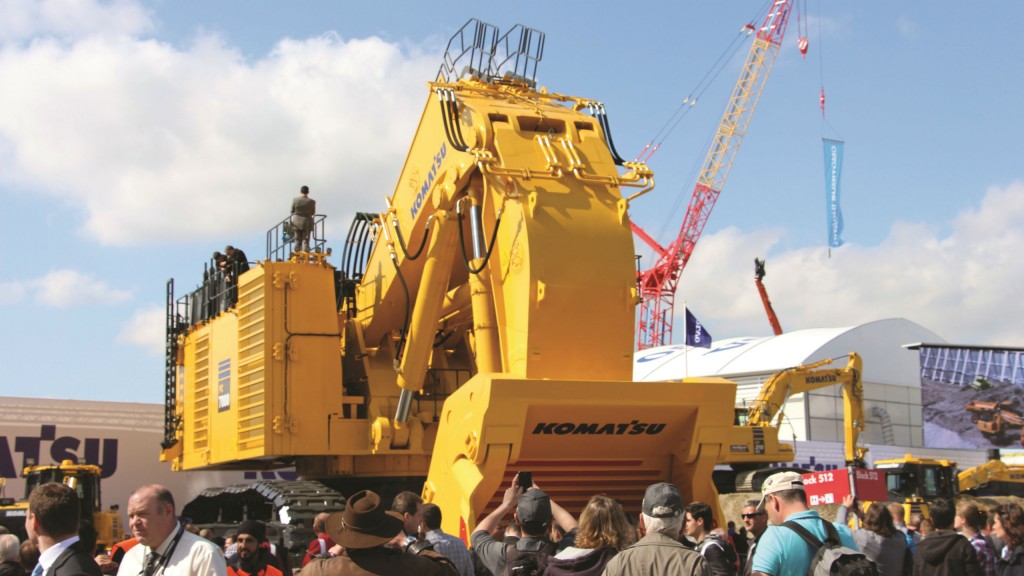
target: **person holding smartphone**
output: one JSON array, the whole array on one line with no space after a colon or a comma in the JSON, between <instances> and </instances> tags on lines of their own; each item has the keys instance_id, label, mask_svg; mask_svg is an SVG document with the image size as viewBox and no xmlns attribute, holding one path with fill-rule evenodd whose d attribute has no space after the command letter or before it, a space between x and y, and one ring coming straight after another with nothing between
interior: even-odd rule
<instances>
[{"instance_id":1,"label":"person holding smartphone","mask_svg":"<svg viewBox=\"0 0 1024 576\"><path fill-rule=\"evenodd\" d=\"M532 474L520 472L513 478L512 485L506 490L501 504L478 524L471 537L471 543L484 565L495 575L503 574L506 564L527 573L534 571L543 572L549 558L566 548L574 545L577 526L577 520L563 508L549 498L532 480ZM513 521L519 528L522 535L519 539L507 538L503 541L496 540L491 534L509 512L513 512ZM553 521L567 533L557 545L549 539L549 529ZM530 481L531 488L524 491L523 486L526 480Z\"/></svg>"}]
</instances>

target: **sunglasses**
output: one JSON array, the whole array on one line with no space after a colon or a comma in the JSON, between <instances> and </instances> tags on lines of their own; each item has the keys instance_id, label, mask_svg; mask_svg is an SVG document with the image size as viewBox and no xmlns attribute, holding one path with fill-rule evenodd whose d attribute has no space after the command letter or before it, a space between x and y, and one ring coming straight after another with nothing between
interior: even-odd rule
<instances>
[{"instance_id":1,"label":"sunglasses","mask_svg":"<svg viewBox=\"0 0 1024 576\"><path fill-rule=\"evenodd\" d=\"M765 512L757 512L753 513L747 513L741 514L741 518L744 519L752 519L765 514Z\"/></svg>"}]
</instances>

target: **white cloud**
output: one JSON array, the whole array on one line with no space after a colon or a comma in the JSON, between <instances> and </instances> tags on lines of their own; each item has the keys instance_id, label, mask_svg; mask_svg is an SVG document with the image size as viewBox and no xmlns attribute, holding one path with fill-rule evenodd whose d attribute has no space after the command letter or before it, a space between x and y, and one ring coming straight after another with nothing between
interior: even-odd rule
<instances>
[{"instance_id":1,"label":"white cloud","mask_svg":"<svg viewBox=\"0 0 1024 576\"><path fill-rule=\"evenodd\" d=\"M124 342L136 345L144 349L149 353L155 355L160 355L164 354L165 322L165 310L159 307L152 307L138 310L130 320L122 324L118 338L118 342Z\"/></svg>"},{"instance_id":2,"label":"white cloud","mask_svg":"<svg viewBox=\"0 0 1024 576\"><path fill-rule=\"evenodd\" d=\"M203 36L184 51L157 41L119 36L89 36L69 42L46 38L0 48L0 76L5 79L0 102L0 179L35 188L85 209L84 233L106 244L133 245L264 231L286 216L291 198L302 184L309 185L321 211L340 224L355 210L384 208L382 198L391 192L428 93L424 81L437 71L435 49L428 57L376 38L348 40L329 34L307 40L282 40L268 56L251 62L215 36Z\"/></svg>"},{"instance_id":3,"label":"white cloud","mask_svg":"<svg viewBox=\"0 0 1024 576\"><path fill-rule=\"evenodd\" d=\"M24 287L33 293L35 301L46 306L61 308L69 308L87 305L113 305L129 300L132 296L131 292L111 288L104 282L95 279L92 275L84 274L68 269L53 271L42 277L25 283Z\"/></svg>"},{"instance_id":4,"label":"white cloud","mask_svg":"<svg viewBox=\"0 0 1024 576\"><path fill-rule=\"evenodd\" d=\"M91 0L0 0L0 42L18 41L38 36L82 37L88 35L132 35L150 30L153 25L148 12L137 3L121 0L103 2Z\"/></svg>"},{"instance_id":5,"label":"white cloud","mask_svg":"<svg viewBox=\"0 0 1024 576\"><path fill-rule=\"evenodd\" d=\"M1006 186L990 188L980 206L964 211L950 223L947 231L917 223L896 222L889 235L879 246L847 245L833 251L830 259L824 246L774 253L771 249L781 240L781 231L761 230L743 234L732 227L702 239L684 273L677 301L684 297L715 337L771 334L768 321L753 281L753 257L768 256L765 284L784 330L853 325L888 317L904 317L931 329L950 342L1001 345L1024 345L1016 319L1024 317L1024 302L1018 296L1021 276L1018 256L1024 249L1024 183L1019 181Z\"/></svg>"}]
</instances>

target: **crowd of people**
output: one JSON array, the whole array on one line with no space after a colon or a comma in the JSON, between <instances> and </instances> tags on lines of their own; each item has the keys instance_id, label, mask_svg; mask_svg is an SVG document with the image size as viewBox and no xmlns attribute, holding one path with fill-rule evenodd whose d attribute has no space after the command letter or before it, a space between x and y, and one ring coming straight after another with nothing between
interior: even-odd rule
<instances>
[{"instance_id":1,"label":"crowd of people","mask_svg":"<svg viewBox=\"0 0 1024 576\"><path fill-rule=\"evenodd\" d=\"M516 475L499 505L480 521L466 542L441 530L443 510L409 491L396 495L389 508L378 494L365 490L349 497L344 512L318 514L313 523L315 534L299 566L289 566L288 553L268 542L266 525L257 520L246 520L222 536L196 529L177 516L173 495L161 485L142 486L129 497L127 512L132 538L96 555L96 535L80 522L78 497L74 489L54 482L35 487L30 495L25 527L29 538L22 543L12 534L0 534L0 576L281 576L297 573L301 576L389 575L466 576L546 575L621 576L674 574L691 575L802 575L825 562L843 563L853 573L889 575L1024 575L1024 509L1010 502L987 511L970 502L935 501L930 507L930 529L917 514L905 522L903 504L873 503L864 508L848 496L833 523L825 520L809 507L801 475L783 471L765 480L760 500L748 500L741 511L741 528L731 521L723 528L716 525L712 505L685 501L678 487L664 482L647 487L635 525L617 501L604 495L592 496L577 519L535 484L523 490ZM849 530L846 521L851 514L858 516L860 528Z\"/></svg>"}]
</instances>

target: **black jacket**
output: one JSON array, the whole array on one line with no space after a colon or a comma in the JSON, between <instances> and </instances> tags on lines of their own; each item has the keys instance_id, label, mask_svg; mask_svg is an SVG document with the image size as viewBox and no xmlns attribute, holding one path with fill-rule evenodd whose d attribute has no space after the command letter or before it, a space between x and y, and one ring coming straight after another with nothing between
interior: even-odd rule
<instances>
[{"instance_id":1,"label":"black jacket","mask_svg":"<svg viewBox=\"0 0 1024 576\"><path fill-rule=\"evenodd\" d=\"M702 542L698 545L697 549L704 557L708 564L712 576L736 576L737 572L736 561L736 553L731 543L721 538L715 534L708 534Z\"/></svg>"},{"instance_id":2,"label":"black jacket","mask_svg":"<svg viewBox=\"0 0 1024 576\"><path fill-rule=\"evenodd\" d=\"M970 542L960 534L952 530L936 530L918 543L913 565L913 576L983 576L984 572L977 558L976 552Z\"/></svg>"},{"instance_id":3,"label":"black jacket","mask_svg":"<svg viewBox=\"0 0 1024 576\"><path fill-rule=\"evenodd\" d=\"M1013 576L1024 575L1024 548L1019 546L1014 548L1007 554L1009 558L1003 559L1001 554L997 554L996 563L996 573L1000 576Z\"/></svg>"},{"instance_id":4,"label":"black jacket","mask_svg":"<svg viewBox=\"0 0 1024 576\"><path fill-rule=\"evenodd\" d=\"M79 543L75 543L63 551L51 565L44 576L102 576L101 572L98 565L92 556L81 547Z\"/></svg>"},{"instance_id":5,"label":"black jacket","mask_svg":"<svg viewBox=\"0 0 1024 576\"><path fill-rule=\"evenodd\" d=\"M569 575L592 576L600 576L608 562L619 552L613 548L606 547L595 549L588 553L571 559L559 559L553 556L548 559L546 568L543 576L565 576Z\"/></svg>"},{"instance_id":6,"label":"black jacket","mask_svg":"<svg viewBox=\"0 0 1024 576\"><path fill-rule=\"evenodd\" d=\"M12 562L5 562L0 565L0 576L26 576L27 572L22 568L20 564Z\"/></svg>"}]
</instances>

